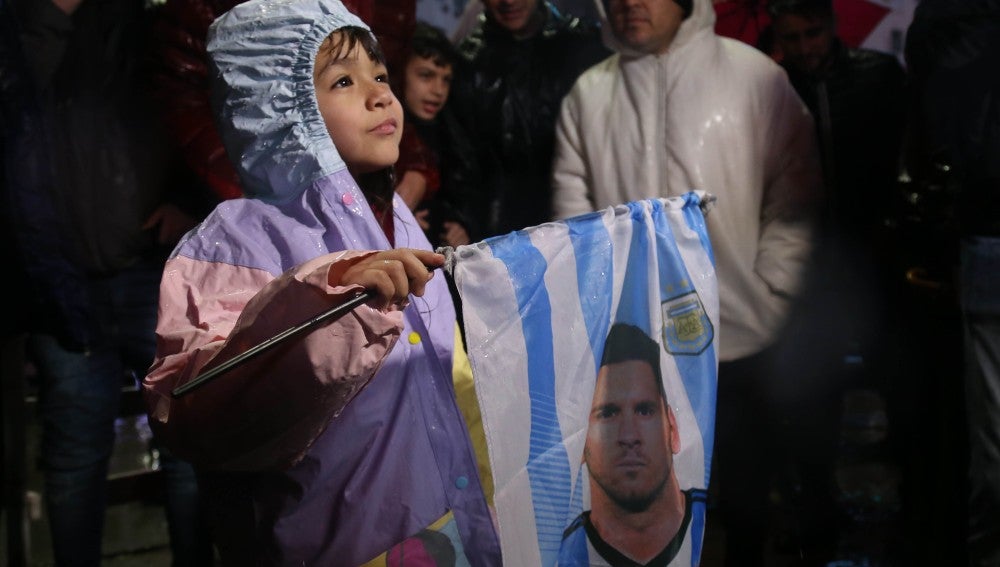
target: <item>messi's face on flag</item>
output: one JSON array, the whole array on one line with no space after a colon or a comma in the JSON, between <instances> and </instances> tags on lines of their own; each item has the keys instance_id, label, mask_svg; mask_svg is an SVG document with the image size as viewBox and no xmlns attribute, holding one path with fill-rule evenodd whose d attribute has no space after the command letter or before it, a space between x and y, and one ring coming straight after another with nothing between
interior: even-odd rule
<instances>
[{"instance_id":1,"label":"messi's face on flag","mask_svg":"<svg viewBox=\"0 0 1000 567\"><path fill-rule=\"evenodd\" d=\"M584 449L584 460L591 478L616 505L626 510L638 512L647 509L662 492L672 471L672 455L680 444L674 419L661 393L657 377L647 362L638 360L628 360L602 366L598 375Z\"/></svg>"},{"instance_id":2,"label":"messi's face on flag","mask_svg":"<svg viewBox=\"0 0 1000 567\"><path fill-rule=\"evenodd\" d=\"M589 481L584 458L604 344L612 326L620 322L635 326L655 343L667 406L660 418L651 418L654 407L625 395L624 381L612 385L619 406L636 420L612 434L642 437L642 449L603 451L599 479L625 500L639 501L656 491L656 485L672 472L682 490L698 492L707 489L713 437L717 360L714 338L719 316L717 285L711 249L701 208L703 192L679 197L635 202L559 222L548 223L454 250L452 273L463 304L466 336L496 489L494 499L506 565L557 565L564 530L590 505ZM704 525L704 500L692 517L690 532L691 558L698 560Z\"/></svg>"}]
</instances>

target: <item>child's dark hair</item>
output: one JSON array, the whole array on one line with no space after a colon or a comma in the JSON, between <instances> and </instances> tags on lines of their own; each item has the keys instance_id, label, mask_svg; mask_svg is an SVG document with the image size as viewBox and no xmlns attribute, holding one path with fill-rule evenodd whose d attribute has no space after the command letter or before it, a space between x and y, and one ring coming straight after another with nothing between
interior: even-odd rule
<instances>
[{"instance_id":1,"label":"child's dark hair","mask_svg":"<svg viewBox=\"0 0 1000 567\"><path fill-rule=\"evenodd\" d=\"M452 43L441 29L422 21L417 21L410 44L410 56L417 56L432 60L435 65L440 66L454 65L458 59L458 55Z\"/></svg>"},{"instance_id":2,"label":"child's dark hair","mask_svg":"<svg viewBox=\"0 0 1000 567\"><path fill-rule=\"evenodd\" d=\"M320 51L326 51L332 55L335 60L345 58L359 43L361 47L374 62L385 65L386 61L383 51L372 33L363 28L354 26L347 26L331 32L320 47Z\"/></svg>"},{"instance_id":3,"label":"child's dark hair","mask_svg":"<svg viewBox=\"0 0 1000 567\"><path fill-rule=\"evenodd\" d=\"M378 42L373 34L364 28L353 26L347 26L333 31L324 41L320 48L321 52L325 50L336 60L347 57L357 45L361 47L374 62L385 65L386 61L384 54ZM360 176L356 181L366 197L381 209L391 211L393 194L395 185L394 168L390 166L381 170L374 171Z\"/></svg>"}]
</instances>

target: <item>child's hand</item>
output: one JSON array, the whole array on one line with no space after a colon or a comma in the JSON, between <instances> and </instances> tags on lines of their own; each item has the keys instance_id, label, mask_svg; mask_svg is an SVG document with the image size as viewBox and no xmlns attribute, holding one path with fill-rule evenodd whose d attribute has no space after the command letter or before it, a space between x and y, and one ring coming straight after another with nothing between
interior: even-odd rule
<instances>
[{"instance_id":1,"label":"child's hand","mask_svg":"<svg viewBox=\"0 0 1000 567\"><path fill-rule=\"evenodd\" d=\"M345 272L340 282L330 282L334 285L349 285L356 284L375 291L377 296L368 304L375 308L386 309L395 304L402 310L408 303L408 295L422 296L426 284L433 276L433 269L442 266L445 260L443 255L429 251L412 249L397 249L375 253L360 261Z\"/></svg>"}]
</instances>

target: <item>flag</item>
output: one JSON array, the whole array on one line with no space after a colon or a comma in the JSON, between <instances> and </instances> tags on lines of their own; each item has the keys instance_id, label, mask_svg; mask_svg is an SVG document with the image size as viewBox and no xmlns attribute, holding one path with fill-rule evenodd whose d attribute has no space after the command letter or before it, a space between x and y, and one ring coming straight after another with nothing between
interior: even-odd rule
<instances>
[{"instance_id":1,"label":"flag","mask_svg":"<svg viewBox=\"0 0 1000 567\"><path fill-rule=\"evenodd\" d=\"M604 342L613 323L626 323L640 328L657 343L664 388L680 434L680 449L674 456L673 466L681 488L701 495L695 505L687 535L692 565L698 563L704 531L704 494L708 485L713 440L717 367L716 340L719 311L716 275L702 208L714 199L697 191L682 196L633 202L558 222L552 222L454 249L449 269L462 302L467 346L484 427L495 489L494 502L505 565L565 565L559 554L567 529L590 504L582 457Z\"/></svg>"}]
</instances>

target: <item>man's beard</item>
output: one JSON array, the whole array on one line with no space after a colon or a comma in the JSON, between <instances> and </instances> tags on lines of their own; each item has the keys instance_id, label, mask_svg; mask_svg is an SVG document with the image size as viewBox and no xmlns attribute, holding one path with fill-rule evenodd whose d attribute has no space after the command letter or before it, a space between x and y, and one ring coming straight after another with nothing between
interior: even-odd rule
<instances>
[{"instance_id":1,"label":"man's beard","mask_svg":"<svg viewBox=\"0 0 1000 567\"><path fill-rule=\"evenodd\" d=\"M636 494L635 491L619 490L604 483L603 479L592 474L593 479L616 505L629 513L640 513L648 510L653 503L658 499L663 492L670 474L665 474L659 483L650 490L640 494Z\"/></svg>"}]
</instances>

